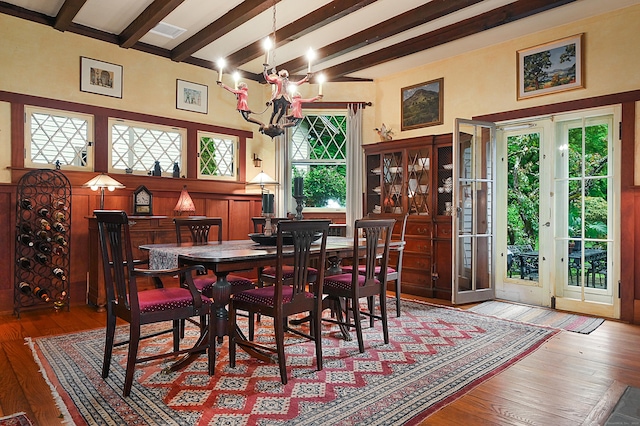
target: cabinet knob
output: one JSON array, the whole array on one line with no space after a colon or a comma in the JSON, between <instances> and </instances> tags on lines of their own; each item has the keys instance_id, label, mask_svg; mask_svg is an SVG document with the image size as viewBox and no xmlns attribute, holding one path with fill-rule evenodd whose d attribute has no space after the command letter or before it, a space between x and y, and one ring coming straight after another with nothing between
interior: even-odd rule
<instances>
[{"instance_id":1,"label":"cabinet knob","mask_svg":"<svg viewBox=\"0 0 640 426\"><path fill-rule=\"evenodd\" d=\"M136 225L137 222L132 220L131 219L128 223L129 226L133 226Z\"/></svg>"},{"instance_id":2,"label":"cabinet knob","mask_svg":"<svg viewBox=\"0 0 640 426\"><path fill-rule=\"evenodd\" d=\"M428 229L426 228L417 227L417 230L416 228L417 233L422 234L426 234L428 231Z\"/></svg>"}]
</instances>

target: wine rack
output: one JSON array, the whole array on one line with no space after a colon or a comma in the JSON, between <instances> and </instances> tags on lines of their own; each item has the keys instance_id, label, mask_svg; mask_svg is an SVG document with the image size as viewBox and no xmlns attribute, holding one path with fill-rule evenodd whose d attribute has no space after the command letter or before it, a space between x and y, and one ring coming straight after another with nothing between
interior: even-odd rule
<instances>
[{"instance_id":1,"label":"wine rack","mask_svg":"<svg viewBox=\"0 0 640 426\"><path fill-rule=\"evenodd\" d=\"M43 170L27 172L19 181L17 187L16 212L15 274L14 289L14 312L19 318L21 310L51 307L56 310L69 309L69 279L71 224L71 187L68 179L58 170Z\"/></svg>"}]
</instances>

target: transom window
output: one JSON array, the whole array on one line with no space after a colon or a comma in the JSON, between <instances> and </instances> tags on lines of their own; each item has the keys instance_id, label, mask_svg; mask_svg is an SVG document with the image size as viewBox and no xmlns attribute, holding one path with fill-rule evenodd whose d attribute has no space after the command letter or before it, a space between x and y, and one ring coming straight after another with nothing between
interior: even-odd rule
<instances>
[{"instance_id":1,"label":"transom window","mask_svg":"<svg viewBox=\"0 0 640 426\"><path fill-rule=\"evenodd\" d=\"M92 141L93 137L93 116L58 110L53 110L31 107L25 107L25 167L41 167L45 165L58 166L63 169L71 169L92 171L93 167Z\"/></svg>"},{"instance_id":2,"label":"transom window","mask_svg":"<svg viewBox=\"0 0 640 426\"><path fill-rule=\"evenodd\" d=\"M223 179L234 180L236 177L236 171L238 144L237 138L226 135L219 135L210 133L198 132L199 148L198 154L199 158L198 165L199 165L198 178L211 179Z\"/></svg>"},{"instance_id":3,"label":"transom window","mask_svg":"<svg viewBox=\"0 0 640 426\"><path fill-rule=\"evenodd\" d=\"M143 174L147 174L153 170L157 161L163 174L171 174L176 164L183 171L186 146L186 130L145 123L132 122L119 119L109 119L111 143L110 171Z\"/></svg>"},{"instance_id":4,"label":"transom window","mask_svg":"<svg viewBox=\"0 0 640 426\"><path fill-rule=\"evenodd\" d=\"M308 111L299 125L289 131L292 172L293 176L304 176L304 194L307 198L305 204L309 207L346 208L346 165L347 117L345 111L326 111L318 112Z\"/></svg>"}]
</instances>

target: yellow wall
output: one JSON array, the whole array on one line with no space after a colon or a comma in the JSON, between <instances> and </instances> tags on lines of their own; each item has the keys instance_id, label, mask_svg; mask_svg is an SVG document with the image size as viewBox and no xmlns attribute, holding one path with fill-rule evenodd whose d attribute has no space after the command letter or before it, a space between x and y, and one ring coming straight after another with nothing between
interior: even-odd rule
<instances>
[{"instance_id":1,"label":"yellow wall","mask_svg":"<svg viewBox=\"0 0 640 426\"><path fill-rule=\"evenodd\" d=\"M2 31L2 42L0 46L0 57L6 58L0 62L0 90L148 114L174 118L252 131L255 137L247 141L246 159L248 181L261 170L253 167L253 153L263 158L263 170L274 176L276 141L259 133L257 127L243 120L235 108L236 102L235 96L216 85L217 71L182 63L176 63L167 59L74 34L60 32L50 27L6 15L0 13L0 27ZM123 99L82 92L79 90L80 56L116 64L123 66ZM208 115L176 109L176 79L207 85L209 94ZM349 84L345 83L325 83L323 89L326 101L374 101L376 86L372 83ZM10 174L7 168L10 164L10 112L8 104L0 103L0 182L10 182ZM270 87L245 79L249 87L249 105L256 112L263 111L271 93ZM316 96L318 89L317 84L306 84L299 87L303 98ZM373 110L369 107L364 129L373 128ZM260 120L267 122L271 114L269 109L262 115L255 116ZM233 84L230 74L224 74L223 80L228 86Z\"/></svg>"},{"instance_id":2,"label":"yellow wall","mask_svg":"<svg viewBox=\"0 0 640 426\"><path fill-rule=\"evenodd\" d=\"M452 132L455 118L471 118L475 116L615 93L640 89L640 48L638 26L640 22L640 6L635 6L565 25L453 57L381 79L377 81L377 100L375 108L375 122L382 122L396 130L396 139L401 138ZM517 88L516 51L581 33L584 33L585 88L521 100L516 99ZM400 132L400 94L401 88L436 79L444 76L444 121L442 125Z\"/></svg>"}]
</instances>

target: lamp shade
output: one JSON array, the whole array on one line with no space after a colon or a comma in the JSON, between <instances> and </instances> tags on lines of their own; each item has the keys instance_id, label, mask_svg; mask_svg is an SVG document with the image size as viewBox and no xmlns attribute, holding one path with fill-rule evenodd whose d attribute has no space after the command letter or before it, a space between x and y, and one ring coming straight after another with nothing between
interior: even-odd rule
<instances>
[{"instance_id":1,"label":"lamp shade","mask_svg":"<svg viewBox=\"0 0 640 426\"><path fill-rule=\"evenodd\" d=\"M194 203L187 190L185 185L182 190L176 205L173 210L180 213L185 212L194 212L196 211Z\"/></svg>"},{"instance_id":2,"label":"lamp shade","mask_svg":"<svg viewBox=\"0 0 640 426\"><path fill-rule=\"evenodd\" d=\"M263 171L261 171L261 172L248 182L247 184L254 185L258 185L262 186L267 185L277 185L278 183L276 180L272 178Z\"/></svg>"},{"instance_id":3,"label":"lamp shade","mask_svg":"<svg viewBox=\"0 0 640 426\"><path fill-rule=\"evenodd\" d=\"M109 191L113 191L115 189L122 189L126 187L116 180L107 175L103 173L96 176L84 184L83 187L89 187L95 191L99 189L107 188Z\"/></svg>"}]
</instances>

